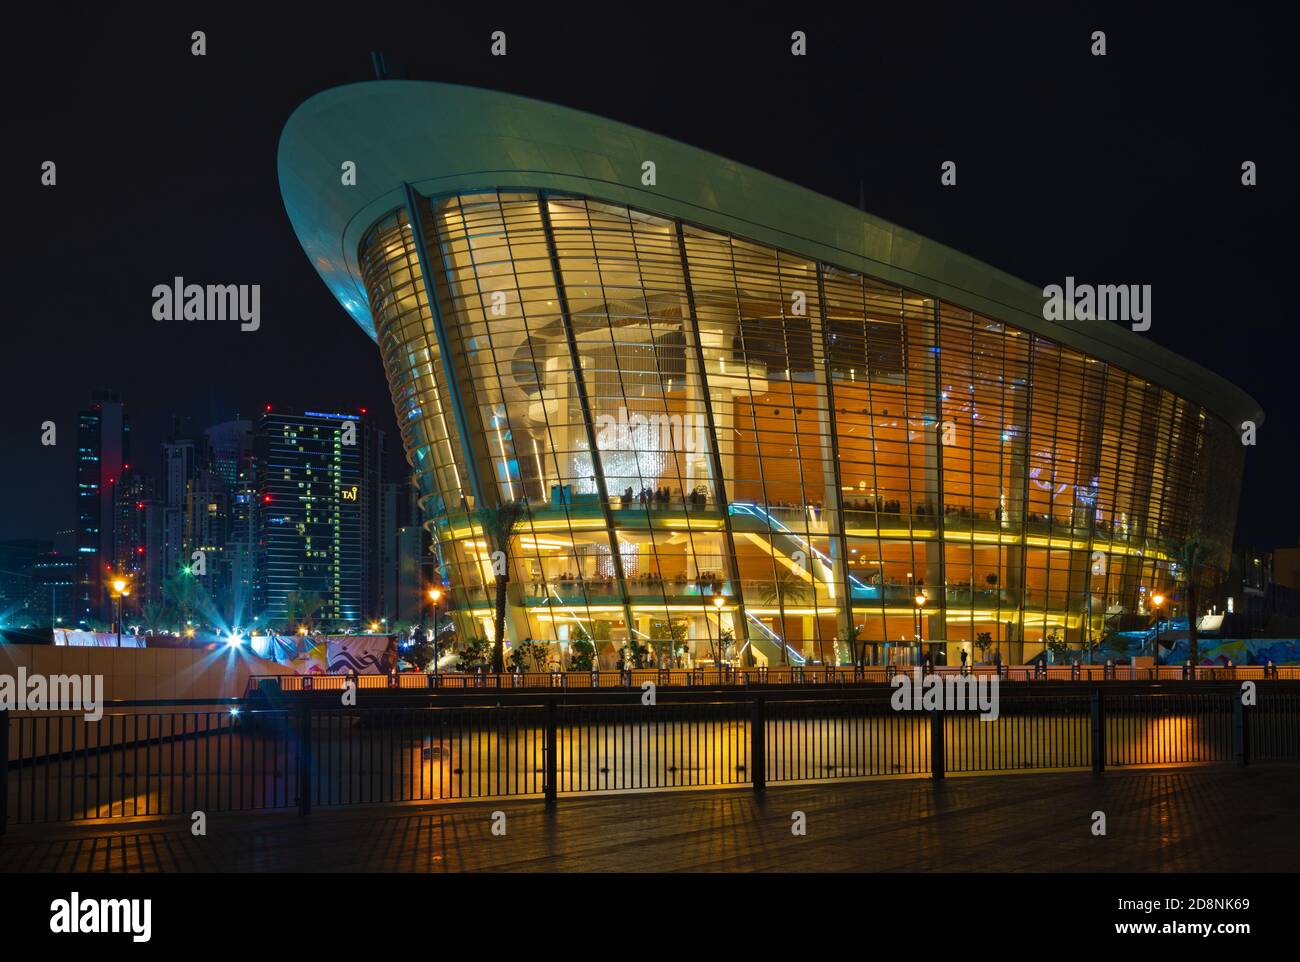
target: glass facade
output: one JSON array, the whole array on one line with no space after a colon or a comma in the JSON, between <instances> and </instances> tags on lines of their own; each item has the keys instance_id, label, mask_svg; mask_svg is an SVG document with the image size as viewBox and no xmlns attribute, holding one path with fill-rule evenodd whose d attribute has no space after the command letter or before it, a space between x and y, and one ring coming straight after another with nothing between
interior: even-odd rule
<instances>
[{"instance_id":1,"label":"glass facade","mask_svg":"<svg viewBox=\"0 0 1300 962\"><path fill-rule=\"evenodd\" d=\"M530 509L509 546L507 641L593 639L605 667L630 637L663 651L684 647L693 661L722 656L772 664L852 661L904 663L925 649L956 664L958 646L1015 663L1032 657L1054 639L1078 649L1096 641L1105 625L1148 614L1145 597L1178 581L1163 546L1197 532L1229 542L1244 449L1225 420L1106 362L948 302L754 242L610 203L559 194L499 191L415 200L376 222L360 243L360 264L405 446L464 632L492 636L496 550L482 516L523 498Z\"/></svg>"}]
</instances>

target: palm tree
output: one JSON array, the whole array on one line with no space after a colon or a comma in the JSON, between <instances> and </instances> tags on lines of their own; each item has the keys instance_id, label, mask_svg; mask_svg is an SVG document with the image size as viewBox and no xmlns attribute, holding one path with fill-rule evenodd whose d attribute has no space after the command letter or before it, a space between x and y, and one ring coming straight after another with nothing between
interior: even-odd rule
<instances>
[{"instance_id":1,"label":"palm tree","mask_svg":"<svg viewBox=\"0 0 1300 962\"><path fill-rule=\"evenodd\" d=\"M325 597L315 592L305 592L291 591L286 594L285 603L287 621L291 623L296 621L309 629L313 627L316 617L326 605Z\"/></svg>"},{"instance_id":2,"label":"palm tree","mask_svg":"<svg viewBox=\"0 0 1300 962\"><path fill-rule=\"evenodd\" d=\"M140 612L141 621L145 630L157 635L167 623L170 613L165 606L160 603L151 601L142 606Z\"/></svg>"},{"instance_id":3,"label":"palm tree","mask_svg":"<svg viewBox=\"0 0 1300 962\"><path fill-rule=\"evenodd\" d=\"M199 606L206 594L198 583L196 576L182 569L175 574L165 578L162 585L162 596L164 601L176 614L181 632L184 632L185 626L184 622L190 619L195 608Z\"/></svg>"},{"instance_id":4,"label":"palm tree","mask_svg":"<svg viewBox=\"0 0 1300 962\"><path fill-rule=\"evenodd\" d=\"M841 631L837 640L848 645L851 655L851 661L856 666L860 666L865 655L866 642L862 642L860 655L859 650L859 636L864 626L850 623L849 627Z\"/></svg>"},{"instance_id":5,"label":"palm tree","mask_svg":"<svg viewBox=\"0 0 1300 962\"><path fill-rule=\"evenodd\" d=\"M813 600L814 594L811 583L793 570L787 569L782 571L775 582L765 583L760 590L762 603L766 606L778 606L783 610L786 605L796 605L809 603ZM789 647L785 640L785 627L784 622L781 626L781 642L783 663L788 666L789 662ZM821 659L820 639L818 643L819 649L817 653Z\"/></svg>"},{"instance_id":6,"label":"palm tree","mask_svg":"<svg viewBox=\"0 0 1300 962\"><path fill-rule=\"evenodd\" d=\"M1199 577L1203 569L1213 566L1222 554L1221 546L1215 540L1194 535L1180 541L1170 543L1166 548L1166 553L1178 567L1180 583L1183 589L1184 606L1187 612L1188 624L1189 659L1194 667L1199 664L1199 635L1197 626L1199 583Z\"/></svg>"},{"instance_id":7,"label":"palm tree","mask_svg":"<svg viewBox=\"0 0 1300 962\"><path fill-rule=\"evenodd\" d=\"M492 657L492 670L497 673L504 673L504 634L506 605L511 566L510 557L513 541L521 524L530 516L528 500L524 497L502 503L494 509L482 508L479 512L479 520L489 544L501 553L500 566L496 565L495 634Z\"/></svg>"}]
</instances>

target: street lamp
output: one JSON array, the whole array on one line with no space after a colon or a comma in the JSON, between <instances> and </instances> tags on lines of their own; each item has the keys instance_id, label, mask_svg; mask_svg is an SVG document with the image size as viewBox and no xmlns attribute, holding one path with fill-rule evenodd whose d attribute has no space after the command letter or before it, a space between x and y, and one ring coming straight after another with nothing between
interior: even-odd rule
<instances>
[{"instance_id":1,"label":"street lamp","mask_svg":"<svg viewBox=\"0 0 1300 962\"><path fill-rule=\"evenodd\" d=\"M1161 593L1155 593L1151 595L1150 600L1156 616L1155 625L1155 641L1153 650L1154 660L1158 667L1160 661L1159 645L1160 625L1160 617L1159 608L1163 605L1165 598Z\"/></svg>"},{"instance_id":2,"label":"street lamp","mask_svg":"<svg viewBox=\"0 0 1300 962\"><path fill-rule=\"evenodd\" d=\"M718 620L717 664L715 667L721 668L723 650L722 649L722 634L723 630L722 621L722 609L725 603L725 599L722 595L718 594L713 597L713 603L717 612Z\"/></svg>"},{"instance_id":3,"label":"street lamp","mask_svg":"<svg viewBox=\"0 0 1300 962\"><path fill-rule=\"evenodd\" d=\"M126 575L118 575L110 582L112 590L112 596L115 602L116 646L120 648L121 638L121 611L122 599L130 595L130 582Z\"/></svg>"},{"instance_id":4,"label":"street lamp","mask_svg":"<svg viewBox=\"0 0 1300 962\"><path fill-rule=\"evenodd\" d=\"M433 607L432 619L433 623L433 668L434 674L437 674L439 653L438 652L438 608L440 600L442 596L442 591L439 587L435 586L428 589L428 594Z\"/></svg>"},{"instance_id":5,"label":"street lamp","mask_svg":"<svg viewBox=\"0 0 1300 962\"><path fill-rule=\"evenodd\" d=\"M915 608L914 620L915 622L915 635L917 642L917 664L919 667L922 663L923 633L923 628L922 611L928 599L923 592L918 592L914 598Z\"/></svg>"}]
</instances>

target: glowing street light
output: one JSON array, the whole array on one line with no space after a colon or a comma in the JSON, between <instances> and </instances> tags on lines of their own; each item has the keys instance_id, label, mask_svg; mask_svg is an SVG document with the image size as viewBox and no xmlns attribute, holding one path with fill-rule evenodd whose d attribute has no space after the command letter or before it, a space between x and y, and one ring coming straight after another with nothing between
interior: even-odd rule
<instances>
[{"instance_id":1,"label":"glowing street light","mask_svg":"<svg viewBox=\"0 0 1300 962\"><path fill-rule=\"evenodd\" d=\"M428 589L428 596L432 604L433 639L433 672L437 675L439 654L438 647L438 633L439 603L443 595L442 589L438 586L433 586Z\"/></svg>"},{"instance_id":2,"label":"glowing street light","mask_svg":"<svg viewBox=\"0 0 1300 962\"><path fill-rule=\"evenodd\" d=\"M121 647L121 611L122 599L130 595L131 584L128 576L120 573L109 582L112 589L112 595L115 603L116 647Z\"/></svg>"},{"instance_id":3,"label":"glowing street light","mask_svg":"<svg viewBox=\"0 0 1300 962\"><path fill-rule=\"evenodd\" d=\"M917 642L917 666L922 665L923 639L923 622L922 611L928 599L924 592L918 592L914 598L915 610L914 614L915 630L915 634Z\"/></svg>"},{"instance_id":4,"label":"glowing street light","mask_svg":"<svg viewBox=\"0 0 1300 962\"><path fill-rule=\"evenodd\" d=\"M1150 600L1152 607L1155 612L1155 637L1154 641L1153 654L1156 665L1158 666L1160 662L1159 642L1160 628L1160 614L1159 609L1163 604L1165 600L1165 596L1157 592L1150 595Z\"/></svg>"}]
</instances>

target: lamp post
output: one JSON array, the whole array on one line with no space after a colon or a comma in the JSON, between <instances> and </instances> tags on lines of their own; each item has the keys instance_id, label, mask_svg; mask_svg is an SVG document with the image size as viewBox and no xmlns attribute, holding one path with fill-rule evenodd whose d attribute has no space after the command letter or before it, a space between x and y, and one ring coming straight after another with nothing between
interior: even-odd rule
<instances>
[{"instance_id":1,"label":"lamp post","mask_svg":"<svg viewBox=\"0 0 1300 962\"><path fill-rule=\"evenodd\" d=\"M718 634L716 667L721 668L722 658L722 634L723 630L722 621L722 609L725 603L724 597L720 594L716 594L713 599L713 603L717 612L718 624Z\"/></svg>"},{"instance_id":2,"label":"lamp post","mask_svg":"<svg viewBox=\"0 0 1300 962\"><path fill-rule=\"evenodd\" d=\"M432 618L433 626L432 630L433 652L433 670L437 675L438 667L438 609L440 600L442 596L442 590L437 586L429 588L428 595L432 604Z\"/></svg>"},{"instance_id":3,"label":"lamp post","mask_svg":"<svg viewBox=\"0 0 1300 962\"><path fill-rule=\"evenodd\" d=\"M1155 625L1155 640L1153 650L1153 654L1155 663L1158 667L1160 663L1159 643L1160 631L1160 614L1159 610L1165 599L1163 595L1159 593L1155 593L1151 595L1150 601L1156 616Z\"/></svg>"},{"instance_id":4,"label":"lamp post","mask_svg":"<svg viewBox=\"0 0 1300 962\"><path fill-rule=\"evenodd\" d=\"M922 662L923 636L923 624L922 615L923 609L928 599L923 592L918 592L914 598L915 610L914 618L915 624L915 634L917 642L917 667L921 666Z\"/></svg>"},{"instance_id":5,"label":"lamp post","mask_svg":"<svg viewBox=\"0 0 1300 962\"><path fill-rule=\"evenodd\" d=\"M121 615L122 599L130 595L130 583L127 577L123 575L119 575L111 581L112 595L115 602L115 613L116 647L120 648L121 638Z\"/></svg>"}]
</instances>

